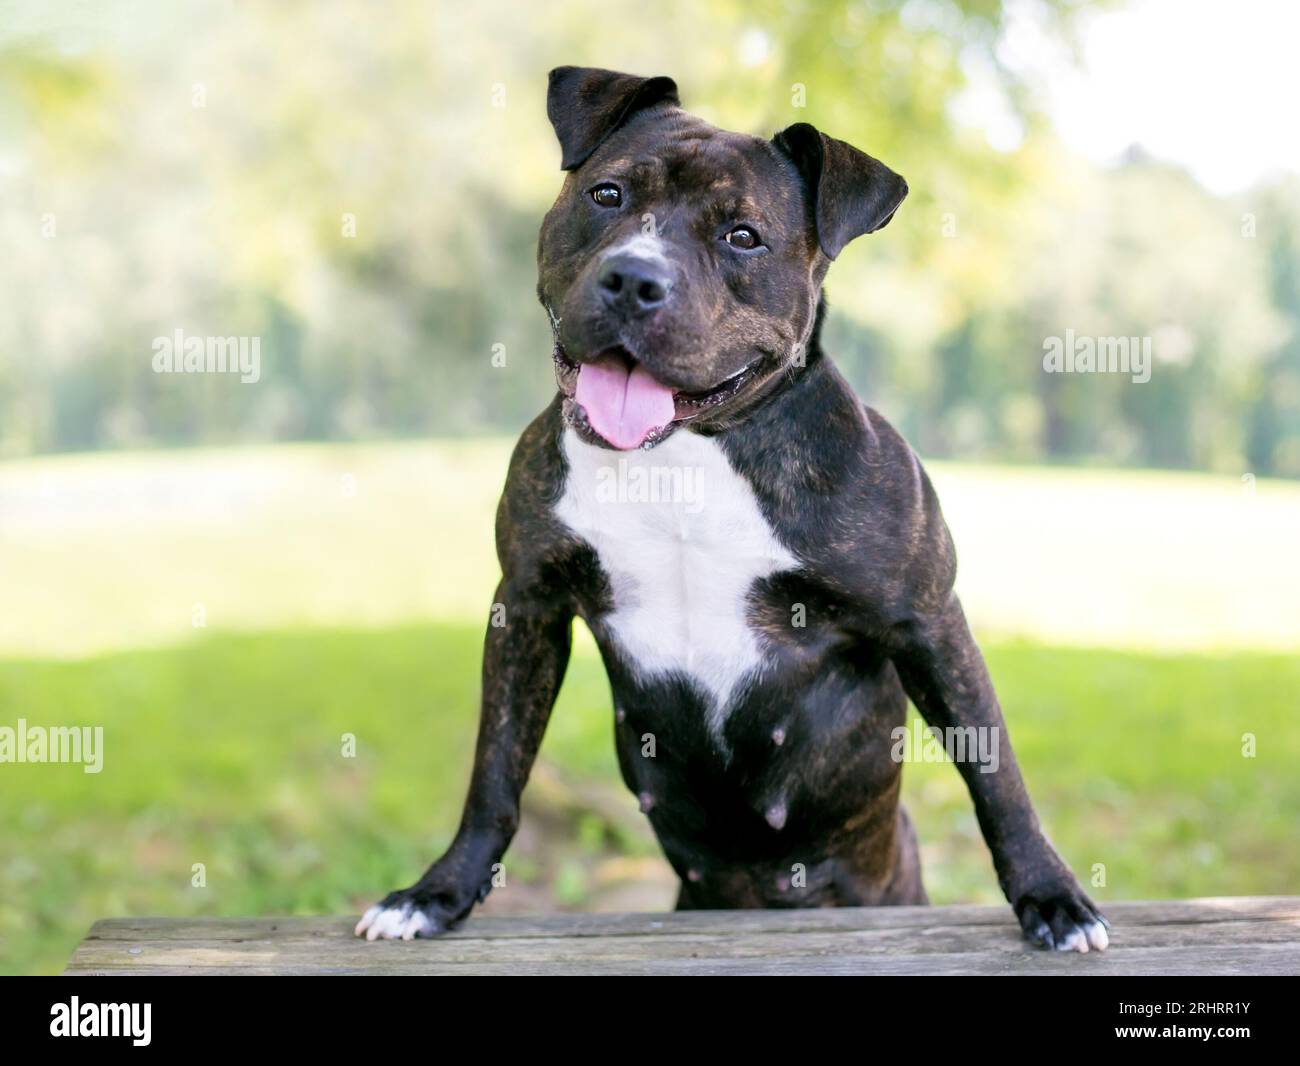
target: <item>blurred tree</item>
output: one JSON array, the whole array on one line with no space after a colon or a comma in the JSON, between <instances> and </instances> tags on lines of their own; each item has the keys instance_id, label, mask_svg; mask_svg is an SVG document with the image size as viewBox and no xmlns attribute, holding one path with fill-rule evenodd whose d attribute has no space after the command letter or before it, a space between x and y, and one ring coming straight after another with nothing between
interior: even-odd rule
<instances>
[{"instance_id":1,"label":"blurred tree","mask_svg":"<svg viewBox=\"0 0 1300 1066\"><path fill-rule=\"evenodd\" d=\"M1249 380L1249 438L1246 450L1251 470L1260 474L1300 477L1300 181L1293 177L1268 184L1242 200L1241 226L1260 242L1273 304L1285 323L1277 342Z\"/></svg>"},{"instance_id":2,"label":"blurred tree","mask_svg":"<svg viewBox=\"0 0 1300 1066\"><path fill-rule=\"evenodd\" d=\"M911 179L912 195L885 235L850 246L832 273L829 342L854 383L931 454L1237 467L1249 460L1260 471L1296 472L1296 218L1279 186L1259 211L1280 221L1243 240L1236 206L1213 198L1180 173L1137 158L1111 173L1072 158L1056 140L1030 86L1003 57L1008 15L995 0L770 0L658 5L645 19L612 19L592 0L555 5L399 3L379 17L365 8L299 3L227 6L151 3L87 12L84 24L42 26L39 12L0 31L0 234L7 252L0 269L0 454L148 444L516 431L550 395L549 327L533 299L535 230L562 177L544 106L546 70L565 61L675 76L688 106L718 124L765 133L806 120L883 158ZM1042 374L1042 340L1067 328L1093 335L1155 335L1158 363L1150 383ZM261 338L261 379L153 374L151 344L181 328L189 334ZM1081 4L1043 0L1028 7L1042 38L1070 46Z\"/></svg>"}]
</instances>

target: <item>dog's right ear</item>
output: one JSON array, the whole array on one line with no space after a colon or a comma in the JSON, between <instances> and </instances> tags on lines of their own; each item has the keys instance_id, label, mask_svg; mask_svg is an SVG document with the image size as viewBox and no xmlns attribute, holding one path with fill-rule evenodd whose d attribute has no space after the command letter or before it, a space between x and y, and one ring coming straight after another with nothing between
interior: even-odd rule
<instances>
[{"instance_id":1,"label":"dog's right ear","mask_svg":"<svg viewBox=\"0 0 1300 1066\"><path fill-rule=\"evenodd\" d=\"M580 166L603 142L636 112L658 104L679 105L676 83L670 78L664 76L647 78L600 69L563 66L550 71L547 101L547 114L554 128L562 150L562 170L573 170Z\"/></svg>"},{"instance_id":2,"label":"dog's right ear","mask_svg":"<svg viewBox=\"0 0 1300 1066\"><path fill-rule=\"evenodd\" d=\"M797 122L774 136L773 142L795 165L803 179L814 207L817 235L824 254L832 261L848 242L861 235L872 233L886 226L908 193L907 183L901 176L878 160L843 142L823 134L810 124Z\"/></svg>"}]
</instances>

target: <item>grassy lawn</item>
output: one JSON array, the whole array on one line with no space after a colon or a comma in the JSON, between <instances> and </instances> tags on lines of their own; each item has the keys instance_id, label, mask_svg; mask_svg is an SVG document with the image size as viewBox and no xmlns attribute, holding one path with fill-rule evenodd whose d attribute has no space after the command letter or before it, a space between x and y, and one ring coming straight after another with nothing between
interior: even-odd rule
<instances>
[{"instance_id":1,"label":"grassy lawn","mask_svg":"<svg viewBox=\"0 0 1300 1066\"><path fill-rule=\"evenodd\" d=\"M474 740L482 618L496 575L489 534L507 446L491 442L75 457L0 466L0 724L103 725L104 771L93 776L74 765L1 765L5 816L0 821L0 968L56 972L94 918L109 916L352 912L417 875L455 830ZM1300 489L1265 485L1247 499L1220 478L942 467L937 473L968 573L963 586L1040 813L1058 847L1086 883L1102 863L1106 885L1091 889L1097 899L1295 892L1300 876L1295 830L1300 811L1297 631L1292 550L1273 526L1295 529ZM507 885L488 900L494 910L667 907L672 881L615 769L607 685L589 639L581 640L526 803L526 822L507 860ZM922 839L928 889L935 901L997 901L999 894L960 779L952 766L916 764L905 769L905 794ZM1006 596L994 595L997 565L1019 576ZM1256 736L1257 757L1242 757L1244 733ZM1065 543L1083 508L1092 524ZM1109 628L1097 624L1120 584ZM356 757L344 755L344 734L356 736ZM1001 520L1040 513L1037 524Z\"/></svg>"},{"instance_id":2,"label":"grassy lawn","mask_svg":"<svg viewBox=\"0 0 1300 1066\"><path fill-rule=\"evenodd\" d=\"M482 619L498 575L493 543L493 517L512 445L489 440L361 445L308 445L63 456L0 464L0 656L68 657L188 640L197 603L208 626L222 630L346 625L383 627L415 620L461 621ZM1050 643L1163 651L1300 649L1300 569L1293 561L1300 532L1300 483L1259 481L1248 493L1234 477L1158 472L971 466L929 463L960 553L959 588L976 632Z\"/></svg>"},{"instance_id":3,"label":"grassy lawn","mask_svg":"<svg viewBox=\"0 0 1300 1066\"><path fill-rule=\"evenodd\" d=\"M94 918L105 916L355 912L380 892L412 880L455 830L477 722L478 628L431 623L382 630L210 635L178 648L113 654L80 662L9 662L0 671L0 707L21 708L31 724L104 723L104 769L93 776L74 766L5 766L6 826L0 869L0 955L7 970L57 971ZM1081 877L1105 863L1106 886L1094 890L1098 899L1291 892L1300 881L1294 826L1300 807L1300 748L1291 701L1300 684L1300 664L1288 657L1179 658L1054 649L1012 643L987 649L1038 808L1056 843ZM571 816L555 804L529 807L532 825L546 821L545 835L507 856L508 884L490 899L494 905L579 907L631 880L667 886L669 878L616 775L607 687L597 658L584 648L577 655L544 747L544 783L555 778L608 783L594 816ZM906 797L923 842L928 887L935 901L995 901L1000 897L961 782L952 765L917 764L905 768ZM1258 736L1258 757L1242 758L1240 737L1247 731ZM343 734L356 735L356 757L342 755ZM204 863L206 885L192 887L194 863Z\"/></svg>"}]
</instances>

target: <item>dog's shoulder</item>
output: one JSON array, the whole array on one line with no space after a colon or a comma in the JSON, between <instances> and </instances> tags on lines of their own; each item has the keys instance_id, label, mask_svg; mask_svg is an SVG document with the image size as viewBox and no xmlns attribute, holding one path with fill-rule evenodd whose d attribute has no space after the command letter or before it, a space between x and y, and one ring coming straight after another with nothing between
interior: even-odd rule
<instances>
[{"instance_id":1,"label":"dog's shoulder","mask_svg":"<svg viewBox=\"0 0 1300 1066\"><path fill-rule=\"evenodd\" d=\"M562 398L558 395L523 431L512 453L504 489L497 509L495 527L497 553L505 584L568 600L583 593L597 578L591 551L558 520L554 509L563 492L568 470L562 444L563 433Z\"/></svg>"},{"instance_id":2,"label":"dog's shoulder","mask_svg":"<svg viewBox=\"0 0 1300 1066\"><path fill-rule=\"evenodd\" d=\"M898 431L875 408L862 404L868 440L869 476L872 489L865 502L887 521L890 540L897 547L893 564L907 591L906 601L917 610L937 609L947 600L955 582L957 553L942 510L938 495L919 455Z\"/></svg>"},{"instance_id":3,"label":"dog's shoulder","mask_svg":"<svg viewBox=\"0 0 1300 1066\"><path fill-rule=\"evenodd\" d=\"M863 402L830 362L823 358L780 398L741 426L726 444L734 465L750 480L769 520L782 540L796 550L811 570L831 575L881 602L885 613L892 613L891 605L939 603L945 599L955 579L955 553L934 487L917 453L883 415Z\"/></svg>"}]
</instances>

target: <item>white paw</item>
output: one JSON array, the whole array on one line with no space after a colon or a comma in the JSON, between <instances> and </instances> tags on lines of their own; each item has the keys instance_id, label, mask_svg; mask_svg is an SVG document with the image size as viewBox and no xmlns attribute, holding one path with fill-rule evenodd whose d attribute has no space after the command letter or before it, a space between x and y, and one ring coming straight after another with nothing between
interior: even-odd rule
<instances>
[{"instance_id":1,"label":"white paw","mask_svg":"<svg viewBox=\"0 0 1300 1066\"><path fill-rule=\"evenodd\" d=\"M1055 944L1055 951L1076 951L1080 953L1087 953L1091 950L1105 951L1109 943L1106 928L1101 922L1091 921L1082 926L1076 926L1062 939Z\"/></svg>"},{"instance_id":2,"label":"white paw","mask_svg":"<svg viewBox=\"0 0 1300 1066\"><path fill-rule=\"evenodd\" d=\"M373 906L361 917L354 930L354 936L364 936L369 941L380 939L396 939L411 940L431 929L432 924L423 911L415 909L409 902L393 907Z\"/></svg>"}]
</instances>

